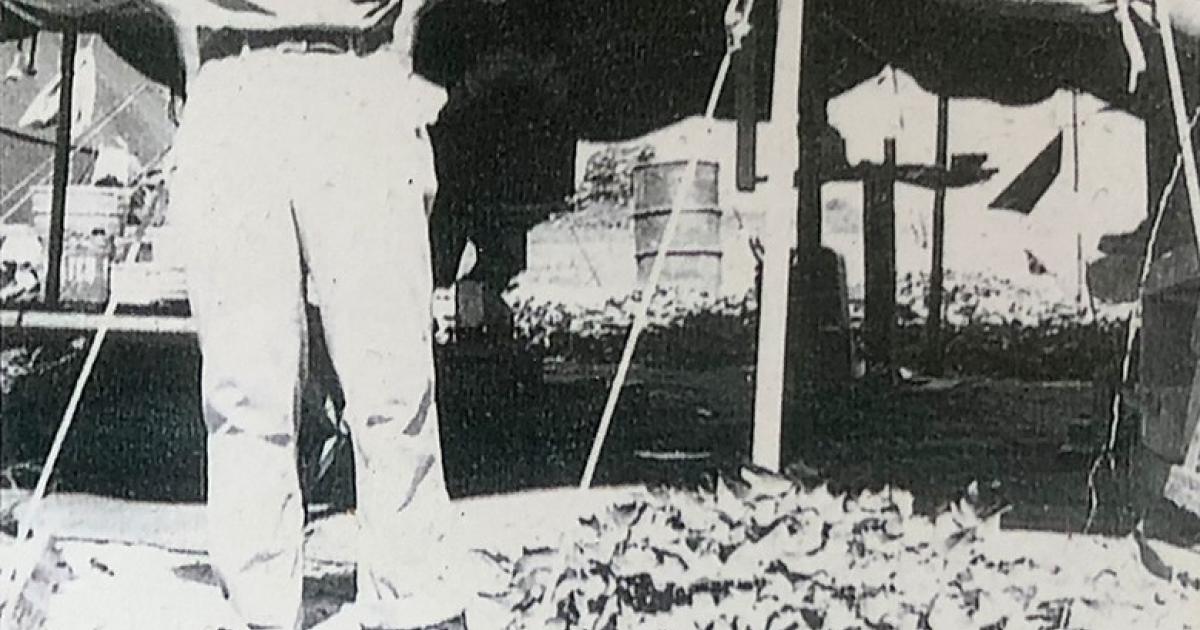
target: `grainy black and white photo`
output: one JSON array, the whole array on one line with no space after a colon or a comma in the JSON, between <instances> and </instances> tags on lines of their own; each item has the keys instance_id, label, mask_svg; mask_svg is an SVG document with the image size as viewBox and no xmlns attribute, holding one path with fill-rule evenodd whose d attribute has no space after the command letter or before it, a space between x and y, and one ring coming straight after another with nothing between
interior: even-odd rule
<instances>
[{"instance_id":1,"label":"grainy black and white photo","mask_svg":"<svg viewBox=\"0 0 1200 630\"><path fill-rule=\"evenodd\" d=\"M0 630L1200 630L1200 0L0 0Z\"/></svg>"}]
</instances>

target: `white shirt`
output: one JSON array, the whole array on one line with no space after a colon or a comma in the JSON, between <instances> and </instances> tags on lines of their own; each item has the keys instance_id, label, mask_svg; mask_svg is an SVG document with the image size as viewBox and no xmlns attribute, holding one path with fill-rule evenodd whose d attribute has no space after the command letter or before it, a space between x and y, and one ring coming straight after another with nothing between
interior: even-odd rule
<instances>
[{"instance_id":1,"label":"white shirt","mask_svg":"<svg viewBox=\"0 0 1200 630\"><path fill-rule=\"evenodd\" d=\"M403 5L420 5L418 1L384 0L141 0L164 10L179 25L215 28L232 28L248 30L268 30L303 27L321 27L367 29L395 15L399 10L410 15L416 14L412 7Z\"/></svg>"},{"instance_id":2,"label":"white shirt","mask_svg":"<svg viewBox=\"0 0 1200 630\"><path fill-rule=\"evenodd\" d=\"M438 0L139 0L162 11L174 22L181 55L189 80L196 75L200 63L199 54L198 29L203 27L213 29L230 28L242 30L277 30L295 28L351 28L365 30L394 18L392 46L411 67L411 54L418 10Z\"/></svg>"}]
</instances>

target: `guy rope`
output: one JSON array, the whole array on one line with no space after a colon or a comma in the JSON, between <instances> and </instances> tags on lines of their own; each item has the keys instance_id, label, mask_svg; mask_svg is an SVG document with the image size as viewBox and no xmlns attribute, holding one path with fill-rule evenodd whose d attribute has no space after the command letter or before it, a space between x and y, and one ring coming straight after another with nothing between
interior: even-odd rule
<instances>
[{"instance_id":1,"label":"guy rope","mask_svg":"<svg viewBox=\"0 0 1200 630\"><path fill-rule=\"evenodd\" d=\"M49 487L49 482L76 414L77 409L106 337L115 321L115 311L121 300L119 295L110 294L104 313L90 346L46 458L41 468L38 480L19 517L18 535L16 541L18 548L17 560L12 569L3 575L4 583L0 585L0 628L7 629L12 626L21 595L49 541L46 532L34 531ZM140 226L122 262L136 261L142 249L145 226Z\"/></svg>"},{"instance_id":2,"label":"guy rope","mask_svg":"<svg viewBox=\"0 0 1200 630\"><path fill-rule=\"evenodd\" d=\"M627 376L639 336L645 330L648 307L656 295L660 278L665 266L667 252L674 240L685 196L697 177L699 159L695 150L686 161L681 184L674 191L671 209L647 279L640 290L634 311L631 326L607 399L580 482L580 488L587 489L592 485L596 467L606 439L620 394ZM718 68L708 99L704 115L705 126L710 130L715 120L716 107L728 74L733 54L739 50L743 39L750 31L750 16L755 0L746 0L745 6L739 10L739 0L730 0L725 11L726 50Z\"/></svg>"}]
</instances>

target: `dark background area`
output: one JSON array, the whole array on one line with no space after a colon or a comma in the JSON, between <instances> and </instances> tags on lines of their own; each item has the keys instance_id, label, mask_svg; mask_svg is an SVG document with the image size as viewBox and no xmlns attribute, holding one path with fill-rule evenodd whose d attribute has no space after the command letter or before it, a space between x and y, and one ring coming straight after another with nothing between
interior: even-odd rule
<instances>
[{"instance_id":1,"label":"dark background area","mask_svg":"<svg viewBox=\"0 0 1200 630\"><path fill-rule=\"evenodd\" d=\"M1086 442L1099 446L1107 425L1093 420L1107 402L1100 386L1085 381L1035 382L977 377L945 382L945 386L859 384L825 391L810 406L790 405L790 414L814 414L814 435L796 435L795 415L785 424L785 467L808 482L827 481L836 489L852 491L889 485L914 491L918 510L932 511L961 494L973 479L1014 504L1005 526L1079 532L1088 514L1087 470L1093 453L1061 452L1072 426L1091 426ZM204 438L197 387L199 356L193 342L181 340L153 343L116 336L102 352L55 474L53 490L157 501L201 501L204 493ZM465 496L577 485L615 367L564 362L547 364L543 381L517 384L513 367L472 356L443 354L439 359L439 399L446 472L452 495ZM754 376L751 366L714 365L703 368L635 367L621 399L597 473L597 485L644 483L691 487L710 484L717 474L732 474L748 460ZM42 461L81 363L79 358L35 379L22 381L3 401L3 467ZM1134 486L1130 461L1123 459L1114 471L1103 470L1097 482L1100 504L1094 531L1124 534L1147 505ZM308 490L308 501L345 508L353 503L351 459L343 450L326 479ZM1160 502L1152 502L1159 534L1185 542L1199 540L1195 526ZM308 417L300 441L311 457L328 430L318 416ZM14 476L23 486L32 486L36 471L18 468Z\"/></svg>"}]
</instances>

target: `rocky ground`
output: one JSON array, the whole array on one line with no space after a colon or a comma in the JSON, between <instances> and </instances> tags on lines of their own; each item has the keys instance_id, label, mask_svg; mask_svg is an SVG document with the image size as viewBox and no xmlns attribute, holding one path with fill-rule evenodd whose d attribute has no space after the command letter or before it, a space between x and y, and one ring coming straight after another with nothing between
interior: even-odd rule
<instances>
[{"instance_id":1,"label":"rocky ground","mask_svg":"<svg viewBox=\"0 0 1200 630\"><path fill-rule=\"evenodd\" d=\"M913 512L913 496L898 488L845 496L747 472L739 479L721 480L711 491L691 492L629 488L541 491L459 501L459 517L472 549L462 584L474 593L468 615L470 628L708 628L1171 628L1200 628L1200 552L1138 536L1106 537L1001 529L1002 512L988 512L972 494L929 519ZM45 523L56 532L18 606L25 622L14 627L92 630L216 630L231 621L201 547L203 515L200 505L151 504L76 495L57 495L47 506ZM342 514L310 523L307 540L305 628L326 617L351 597L353 575L349 549L354 524ZM8 570L18 550L9 539L0 548L0 565ZM7 492L5 503L21 500L20 493Z\"/></svg>"}]
</instances>

